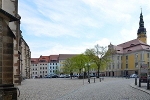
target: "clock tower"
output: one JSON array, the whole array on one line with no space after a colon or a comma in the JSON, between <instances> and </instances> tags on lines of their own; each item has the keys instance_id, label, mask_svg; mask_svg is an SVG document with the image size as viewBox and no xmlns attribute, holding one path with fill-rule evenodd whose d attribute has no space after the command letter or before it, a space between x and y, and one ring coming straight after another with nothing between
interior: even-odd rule
<instances>
[{"instance_id":1,"label":"clock tower","mask_svg":"<svg viewBox=\"0 0 150 100\"><path fill-rule=\"evenodd\" d=\"M139 28L137 34L137 39L138 39L143 42L147 44L147 39L146 32L146 28L144 28L144 23L143 19L142 10L141 11L139 24Z\"/></svg>"}]
</instances>

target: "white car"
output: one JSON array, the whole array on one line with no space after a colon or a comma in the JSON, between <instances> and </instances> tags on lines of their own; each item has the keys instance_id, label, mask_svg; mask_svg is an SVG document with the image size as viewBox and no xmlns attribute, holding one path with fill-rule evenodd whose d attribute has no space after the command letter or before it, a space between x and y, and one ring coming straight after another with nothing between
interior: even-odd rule
<instances>
[{"instance_id":1,"label":"white car","mask_svg":"<svg viewBox=\"0 0 150 100\"><path fill-rule=\"evenodd\" d=\"M137 78L139 76L137 74L134 74L130 75L130 78Z\"/></svg>"}]
</instances>

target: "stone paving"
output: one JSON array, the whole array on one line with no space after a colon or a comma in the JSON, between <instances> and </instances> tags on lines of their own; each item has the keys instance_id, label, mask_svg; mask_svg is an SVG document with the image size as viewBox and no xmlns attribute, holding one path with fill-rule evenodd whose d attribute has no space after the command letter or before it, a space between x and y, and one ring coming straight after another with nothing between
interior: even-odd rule
<instances>
[{"instance_id":1,"label":"stone paving","mask_svg":"<svg viewBox=\"0 0 150 100\"><path fill-rule=\"evenodd\" d=\"M132 88L131 85L134 86L133 83L134 83L134 79L116 78L110 78L108 77L104 78L100 83L100 81L97 77L94 84L94 79L91 79L91 83L89 84L87 81L87 79L78 79L60 78L46 79L28 79L23 81L21 86L18 86L18 89L19 87L21 93L19 98L17 99L20 100L150 100L150 94L147 93L135 88Z\"/></svg>"}]
</instances>

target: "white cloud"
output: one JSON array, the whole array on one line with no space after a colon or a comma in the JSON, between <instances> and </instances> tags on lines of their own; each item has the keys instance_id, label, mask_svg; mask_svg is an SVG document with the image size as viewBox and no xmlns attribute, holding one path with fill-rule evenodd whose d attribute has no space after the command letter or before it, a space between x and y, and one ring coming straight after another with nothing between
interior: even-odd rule
<instances>
[{"instance_id":1,"label":"white cloud","mask_svg":"<svg viewBox=\"0 0 150 100\"><path fill-rule=\"evenodd\" d=\"M19 3L20 3L19 8L19 13L22 17L21 22L22 29L27 33L22 33L27 37L33 38L40 37L48 37L50 40L43 40L47 42L39 41L35 43L34 41L27 38L28 41L30 41L29 45L31 49L32 57L38 57L41 55L45 55L65 53L82 53L88 48L93 48L97 44L103 46L107 46L111 43L115 45L137 38L137 34L139 18L140 14L140 5L143 9L143 12L145 27L147 30L148 43L150 43L149 39L150 35L150 29L149 25L150 21L150 15L146 13L150 10L150 1L148 0L142 1L144 0L131 0L133 1L119 0L110 1L102 0L71 0L73 1L67 0L29 0L20 0ZM56 37L58 41L54 42ZM64 38L65 42L61 40ZM70 45L67 43L71 42Z\"/></svg>"}]
</instances>

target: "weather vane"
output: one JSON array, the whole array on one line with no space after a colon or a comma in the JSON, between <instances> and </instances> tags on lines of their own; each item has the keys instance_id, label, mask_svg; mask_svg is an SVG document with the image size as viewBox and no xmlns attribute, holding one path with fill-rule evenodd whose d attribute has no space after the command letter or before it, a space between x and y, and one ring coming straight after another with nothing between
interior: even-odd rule
<instances>
[{"instance_id":1,"label":"weather vane","mask_svg":"<svg viewBox=\"0 0 150 100\"><path fill-rule=\"evenodd\" d=\"M142 12L142 7L140 5L141 9L141 14Z\"/></svg>"}]
</instances>

